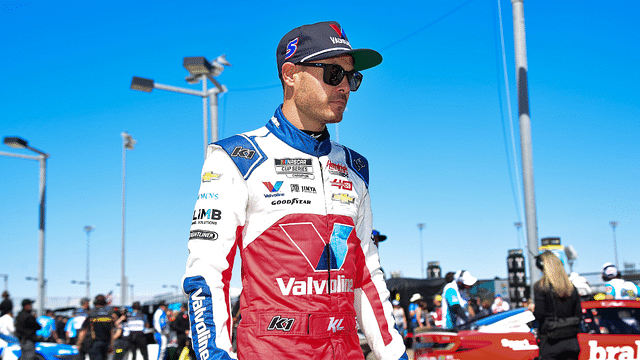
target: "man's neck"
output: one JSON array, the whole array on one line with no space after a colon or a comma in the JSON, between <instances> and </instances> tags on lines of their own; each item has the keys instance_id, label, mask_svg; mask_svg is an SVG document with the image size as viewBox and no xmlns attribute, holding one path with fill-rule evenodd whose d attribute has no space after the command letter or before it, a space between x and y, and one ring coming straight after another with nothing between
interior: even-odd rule
<instances>
[{"instance_id":1,"label":"man's neck","mask_svg":"<svg viewBox=\"0 0 640 360\"><path fill-rule=\"evenodd\" d=\"M292 125L301 130L306 131L319 132L323 131L326 127L326 125L317 123L305 118L297 109L292 101L285 101L282 106L282 112L285 117Z\"/></svg>"}]
</instances>

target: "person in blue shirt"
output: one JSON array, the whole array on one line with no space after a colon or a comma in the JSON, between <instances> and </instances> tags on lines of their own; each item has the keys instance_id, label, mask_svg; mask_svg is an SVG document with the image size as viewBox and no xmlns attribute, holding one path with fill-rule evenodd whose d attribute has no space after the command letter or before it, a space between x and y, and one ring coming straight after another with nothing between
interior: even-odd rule
<instances>
[{"instance_id":1,"label":"person in blue shirt","mask_svg":"<svg viewBox=\"0 0 640 360\"><path fill-rule=\"evenodd\" d=\"M444 328L449 329L453 329L462 324L468 322L469 317L466 312L467 304L467 300L463 297L463 293L474 285L478 280L465 270L460 270L454 275L454 280L450 282L444 287L443 292L442 313L445 321Z\"/></svg>"},{"instance_id":2,"label":"person in blue shirt","mask_svg":"<svg viewBox=\"0 0 640 360\"><path fill-rule=\"evenodd\" d=\"M61 341L57 335L54 314L52 310L48 309L45 311L45 315L40 316L36 319L42 328L36 332L37 336L41 337L42 341L47 342L52 342L61 343Z\"/></svg>"},{"instance_id":3,"label":"person in blue shirt","mask_svg":"<svg viewBox=\"0 0 640 360\"><path fill-rule=\"evenodd\" d=\"M158 360L166 360L167 354L168 335L170 331L168 320L166 314L167 309L167 305L165 301L161 301L158 308L155 312L153 318L153 324L155 331L154 337L159 346L158 351Z\"/></svg>"}]
</instances>

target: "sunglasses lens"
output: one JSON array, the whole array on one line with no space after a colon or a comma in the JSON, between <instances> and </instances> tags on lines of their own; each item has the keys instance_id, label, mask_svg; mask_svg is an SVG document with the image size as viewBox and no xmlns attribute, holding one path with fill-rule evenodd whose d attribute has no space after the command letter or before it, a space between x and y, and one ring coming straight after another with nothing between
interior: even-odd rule
<instances>
[{"instance_id":1,"label":"sunglasses lens","mask_svg":"<svg viewBox=\"0 0 640 360\"><path fill-rule=\"evenodd\" d=\"M345 75L345 72L343 68L338 65L332 65L325 68L325 77L327 77L327 84L334 86L335 86L339 85L342 81Z\"/></svg>"},{"instance_id":2,"label":"sunglasses lens","mask_svg":"<svg viewBox=\"0 0 640 360\"><path fill-rule=\"evenodd\" d=\"M348 74L347 76L349 81L350 89L352 91L356 91L359 87L362 82L363 76L361 73L357 72L353 72L352 74Z\"/></svg>"}]
</instances>

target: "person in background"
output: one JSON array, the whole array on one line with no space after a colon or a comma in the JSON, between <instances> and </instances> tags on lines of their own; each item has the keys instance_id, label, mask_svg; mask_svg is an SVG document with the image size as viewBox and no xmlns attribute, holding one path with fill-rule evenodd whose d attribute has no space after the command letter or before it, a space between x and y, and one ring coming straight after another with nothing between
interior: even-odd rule
<instances>
[{"instance_id":1,"label":"person in background","mask_svg":"<svg viewBox=\"0 0 640 360\"><path fill-rule=\"evenodd\" d=\"M413 332L418 328L425 326L422 320L423 319L422 314L422 310L420 306L420 301L424 299L421 294L415 292L410 299L410 303L408 308L409 312L410 324L410 331Z\"/></svg>"},{"instance_id":2,"label":"person in background","mask_svg":"<svg viewBox=\"0 0 640 360\"><path fill-rule=\"evenodd\" d=\"M399 301L394 299L392 302L393 310L393 315L395 320L395 324L398 331L403 337L406 333L407 321L404 310L400 305Z\"/></svg>"},{"instance_id":3,"label":"person in background","mask_svg":"<svg viewBox=\"0 0 640 360\"><path fill-rule=\"evenodd\" d=\"M10 312L13 313L13 303L10 297L10 296L9 292L5 290L5 291L2 292L2 302L0 302L0 316L2 316Z\"/></svg>"},{"instance_id":4,"label":"person in background","mask_svg":"<svg viewBox=\"0 0 640 360\"><path fill-rule=\"evenodd\" d=\"M177 351L179 355L186 346L189 350L189 356L191 359L195 359L195 355L193 351L192 347L190 343L190 325L187 304L183 303L180 307L180 312L176 315L175 319L172 323L172 329L176 332L177 342Z\"/></svg>"},{"instance_id":5,"label":"person in background","mask_svg":"<svg viewBox=\"0 0 640 360\"><path fill-rule=\"evenodd\" d=\"M149 360L146 337L144 332L149 326L147 315L142 312L142 308L140 302L137 301L132 304L132 312L127 316L126 326L129 332L129 348L132 354L132 360L136 360L138 349L142 356L143 360Z\"/></svg>"},{"instance_id":6,"label":"person in background","mask_svg":"<svg viewBox=\"0 0 640 360\"><path fill-rule=\"evenodd\" d=\"M170 330L166 312L168 308L166 303L163 299L159 304L157 309L154 314L153 319L153 324L155 331L154 337L159 347L157 360L166 360L167 354L168 337Z\"/></svg>"},{"instance_id":7,"label":"person in background","mask_svg":"<svg viewBox=\"0 0 640 360\"><path fill-rule=\"evenodd\" d=\"M51 342L60 343L62 342L58 337L54 315L53 311L49 309L45 310L45 315L39 316L36 321L41 325L41 329L36 332L36 335L40 337L44 342Z\"/></svg>"},{"instance_id":8,"label":"person in background","mask_svg":"<svg viewBox=\"0 0 640 360\"><path fill-rule=\"evenodd\" d=\"M500 312L506 311L510 309L509 303L503 300L501 295L496 293L493 304L491 306L491 310L493 314Z\"/></svg>"},{"instance_id":9,"label":"person in background","mask_svg":"<svg viewBox=\"0 0 640 360\"><path fill-rule=\"evenodd\" d=\"M55 323L57 336L60 341L60 343L65 343L65 345L68 341L65 330L67 321L68 321L67 317L60 315L56 315L55 318Z\"/></svg>"},{"instance_id":10,"label":"person in background","mask_svg":"<svg viewBox=\"0 0 640 360\"><path fill-rule=\"evenodd\" d=\"M21 354L20 360L32 360L36 358L35 345L37 338L36 331L40 330L41 327L36 320L32 313L32 307L33 301L29 299L24 299L22 302L22 310L17 314L15 325L15 334L19 341L22 353Z\"/></svg>"},{"instance_id":11,"label":"person in background","mask_svg":"<svg viewBox=\"0 0 640 360\"><path fill-rule=\"evenodd\" d=\"M433 298L434 312L433 310L430 314L430 318L434 327L443 327L445 324L443 317L442 310L442 295L438 294Z\"/></svg>"},{"instance_id":12,"label":"person in background","mask_svg":"<svg viewBox=\"0 0 640 360\"><path fill-rule=\"evenodd\" d=\"M635 300L638 296L638 288L634 283L624 280L616 266L610 263L604 263L602 271L602 278L605 282L605 299L628 300Z\"/></svg>"},{"instance_id":13,"label":"person in background","mask_svg":"<svg viewBox=\"0 0 640 360\"><path fill-rule=\"evenodd\" d=\"M113 346L113 360L120 360L124 358L128 353L130 349L130 345L129 338L130 333L127 326L127 319L128 317L126 308L122 308L117 312L112 313L112 318L114 322L114 331L112 336Z\"/></svg>"},{"instance_id":14,"label":"person in background","mask_svg":"<svg viewBox=\"0 0 640 360\"><path fill-rule=\"evenodd\" d=\"M74 316L69 319L65 327L65 331L67 335L68 344L75 345L77 341L77 336L90 310L89 299L84 297L80 302L81 308L76 310ZM78 359L84 359L86 355L85 353L78 353ZM78 346L79 352L81 347Z\"/></svg>"},{"instance_id":15,"label":"person in background","mask_svg":"<svg viewBox=\"0 0 640 360\"><path fill-rule=\"evenodd\" d=\"M12 311L0 316L0 334L4 335L9 336L15 337L15 327L13 315Z\"/></svg>"},{"instance_id":16,"label":"person in background","mask_svg":"<svg viewBox=\"0 0 640 360\"><path fill-rule=\"evenodd\" d=\"M463 294L469 290L478 280L465 270L460 270L454 275L454 279L446 285L443 290L443 316L445 320L445 329L455 329L456 327L469 321L469 318L475 315L475 313L472 314L468 313L468 304Z\"/></svg>"},{"instance_id":17,"label":"person in background","mask_svg":"<svg viewBox=\"0 0 640 360\"><path fill-rule=\"evenodd\" d=\"M89 314L85 320L79 333L77 341L83 349L89 354L90 360L107 360L108 353L113 347L113 337L112 339L113 321L109 310L106 306L107 302L105 295L99 294L94 299L94 308ZM85 338L91 340L85 343Z\"/></svg>"},{"instance_id":18,"label":"person in background","mask_svg":"<svg viewBox=\"0 0 640 360\"><path fill-rule=\"evenodd\" d=\"M579 328L579 322L582 315L582 310L580 304L580 296L568 277L561 261L554 253L547 251L537 257L536 266L541 269L543 273L542 278L534 284L534 296L535 302L533 308L534 315L539 324L538 336L539 360L560 359L566 360L578 359L580 351L577 335ZM560 339L552 335L544 323L568 318L576 318L575 335Z\"/></svg>"}]
</instances>

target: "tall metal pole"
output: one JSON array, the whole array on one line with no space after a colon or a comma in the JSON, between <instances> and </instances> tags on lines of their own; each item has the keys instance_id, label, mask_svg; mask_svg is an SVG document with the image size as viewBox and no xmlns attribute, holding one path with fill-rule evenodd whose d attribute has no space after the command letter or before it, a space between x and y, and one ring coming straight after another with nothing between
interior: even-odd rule
<instances>
[{"instance_id":1,"label":"tall metal pole","mask_svg":"<svg viewBox=\"0 0 640 360\"><path fill-rule=\"evenodd\" d=\"M46 181L46 171L48 154L41 154L39 157L40 166L39 183L39 197L40 201L39 210L39 264L38 287L38 306L37 308L39 316L44 315L43 311L44 307L46 294L45 267L45 217Z\"/></svg>"},{"instance_id":2,"label":"tall metal pole","mask_svg":"<svg viewBox=\"0 0 640 360\"><path fill-rule=\"evenodd\" d=\"M525 203L525 222L527 234L527 256L528 260L531 286L541 278L541 273L535 266L534 258L538 252L538 234L536 212L533 172L531 129L528 93L528 84L527 75L528 71L526 47L526 40L523 5L523 0L512 0L514 36L514 46L516 65L516 75L518 95L518 104L521 144L521 150L523 174L523 183ZM533 296L533 289L531 293Z\"/></svg>"},{"instance_id":3,"label":"tall metal pole","mask_svg":"<svg viewBox=\"0 0 640 360\"><path fill-rule=\"evenodd\" d=\"M619 222L617 221L610 221L609 223L612 228L613 232L614 249L615 261L616 268L618 268L619 270L618 261L617 247L616 234L616 228L619 224Z\"/></svg>"},{"instance_id":4,"label":"tall metal pole","mask_svg":"<svg viewBox=\"0 0 640 360\"><path fill-rule=\"evenodd\" d=\"M209 95L209 99L211 118L211 142L216 142L218 139L218 97L221 92L217 89Z\"/></svg>"},{"instance_id":5,"label":"tall metal pole","mask_svg":"<svg viewBox=\"0 0 640 360\"><path fill-rule=\"evenodd\" d=\"M133 150L136 141L125 131L121 135L123 139L122 158L122 237L121 260L121 305L124 306L127 302L127 281L125 273L125 205L126 171L126 149Z\"/></svg>"},{"instance_id":6,"label":"tall metal pole","mask_svg":"<svg viewBox=\"0 0 640 360\"><path fill-rule=\"evenodd\" d=\"M204 160L207 156L208 140L208 129L207 102L208 101L206 96L202 96L203 114L203 125L204 147ZM207 80L206 76L201 76L202 88L202 93L205 94L207 93ZM213 128L211 131L213 132Z\"/></svg>"},{"instance_id":7,"label":"tall metal pole","mask_svg":"<svg viewBox=\"0 0 640 360\"><path fill-rule=\"evenodd\" d=\"M84 231L86 232L87 236L87 248L86 275L86 296L89 300L91 298L90 295L90 232L94 230L96 228L93 226L89 226L89 225L84 227Z\"/></svg>"},{"instance_id":8,"label":"tall metal pole","mask_svg":"<svg viewBox=\"0 0 640 360\"><path fill-rule=\"evenodd\" d=\"M424 265L423 254L423 248L422 231L426 226L426 224L422 223L420 223L417 225L420 232L420 248L421 268L421 273L423 278L426 278Z\"/></svg>"}]
</instances>

